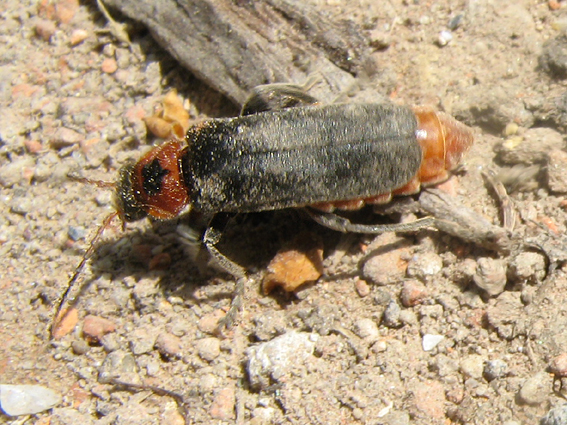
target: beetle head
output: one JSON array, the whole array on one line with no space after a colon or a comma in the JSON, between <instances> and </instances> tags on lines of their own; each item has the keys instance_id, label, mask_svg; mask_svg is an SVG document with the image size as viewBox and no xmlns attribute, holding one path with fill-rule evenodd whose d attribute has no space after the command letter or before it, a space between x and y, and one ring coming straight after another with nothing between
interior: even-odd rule
<instances>
[{"instance_id":1,"label":"beetle head","mask_svg":"<svg viewBox=\"0 0 567 425\"><path fill-rule=\"evenodd\" d=\"M189 204L187 189L184 183L180 168L180 161L184 151L184 146L180 141L171 140L151 150L136 162L132 161L124 165L121 169L116 191L116 199L117 209L122 219L127 222L137 221L148 216L157 219L170 219L179 215Z\"/></svg>"}]
</instances>

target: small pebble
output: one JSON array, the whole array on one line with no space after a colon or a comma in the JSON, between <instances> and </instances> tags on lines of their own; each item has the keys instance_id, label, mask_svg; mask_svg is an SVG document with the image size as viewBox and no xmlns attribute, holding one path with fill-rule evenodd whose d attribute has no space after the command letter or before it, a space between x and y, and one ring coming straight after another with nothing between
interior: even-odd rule
<instances>
[{"instance_id":1,"label":"small pebble","mask_svg":"<svg viewBox=\"0 0 567 425\"><path fill-rule=\"evenodd\" d=\"M358 320L354 323L354 327L353 331L359 337L372 342L378 338L379 334L378 326L374 320L368 318L366 319L362 319Z\"/></svg>"},{"instance_id":2,"label":"small pebble","mask_svg":"<svg viewBox=\"0 0 567 425\"><path fill-rule=\"evenodd\" d=\"M547 271L546 261L543 255L535 252L522 252L513 259L510 264L510 278L514 280L536 284L540 282L545 278Z\"/></svg>"},{"instance_id":3,"label":"small pebble","mask_svg":"<svg viewBox=\"0 0 567 425\"><path fill-rule=\"evenodd\" d=\"M209 412L212 418L221 421L233 421L235 413L236 395L235 390L232 386L228 388L224 388L219 391L215 392L214 398L210 408Z\"/></svg>"},{"instance_id":4,"label":"small pebble","mask_svg":"<svg viewBox=\"0 0 567 425\"><path fill-rule=\"evenodd\" d=\"M355 283L355 287L357 292L360 297L365 297L369 295L371 291L370 287L366 281L362 279L358 279Z\"/></svg>"},{"instance_id":5,"label":"small pebble","mask_svg":"<svg viewBox=\"0 0 567 425\"><path fill-rule=\"evenodd\" d=\"M425 352L433 350L445 337L443 335L425 334L422 339L422 347Z\"/></svg>"},{"instance_id":6,"label":"small pebble","mask_svg":"<svg viewBox=\"0 0 567 425\"><path fill-rule=\"evenodd\" d=\"M446 30L444 30L439 33L438 38L438 44L441 48L445 46L451 42L453 38L453 36L451 32Z\"/></svg>"},{"instance_id":7,"label":"small pebble","mask_svg":"<svg viewBox=\"0 0 567 425\"><path fill-rule=\"evenodd\" d=\"M10 211L16 214L23 215L27 214L33 210L33 204L31 199L27 197L14 197L10 202Z\"/></svg>"},{"instance_id":8,"label":"small pebble","mask_svg":"<svg viewBox=\"0 0 567 425\"><path fill-rule=\"evenodd\" d=\"M56 32L56 26L54 22L50 20L41 19L36 21L35 28L36 34L45 41L49 42L51 38Z\"/></svg>"},{"instance_id":9,"label":"small pebble","mask_svg":"<svg viewBox=\"0 0 567 425\"><path fill-rule=\"evenodd\" d=\"M410 277L414 277L423 280L425 280L438 274L443 269L443 260L437 253L430 252L413 255L407 266L407 275Z\"/></svg>"},{"instance_id":10,"label":"small pebble","mask_svg":"<svg viewBox=\"0 0 567 425\"><path fill-rule=\"evenodd\" d=\"M453 31L459 27L463 20L464 15L462 14L458 14L451 19L447 25L449 29Z\"/></svg>"},{"instance_id":11,"label":"small pebble","mask_svg":"<svg viewBox=\"0 0 567 425\"><path fill-rule=\"evenodd\" d=\"M199 357L206 361L212 361L216 359L220 354L220 343L219 339L212 337L208 337L195 341L195 346L197 350Z\"/></svg>"},{"instance_id":12,"label":"small pebble","mask_svg":"<svg viewBox=\"0 0 567 425\"><path fill-rule=\"evenodd\" d=\"M428 292L425 286L420 282L416 280L411 280L404 283L402 290L400 294L400 300L403 306L408 307L412 307L422 303L424 299L426 299L428 295Z\"/></svg>"},{"instance_id":13,"label":"small pebble","mask_svg":"<svg viewBox=\"0 0 567 425\"><path fill-rule=\"evenodd\" d=\"M81 142L85 139L84 135L79 133L74 130L64 127L60 127L56 132L49 142L51 147L55 149L60 149L71 146L77 144Z\"/></svg>"},{"instance_id":14,"label":"small pebble","mask_svg":"<svg viewBox=\"0 0 567 425\"><path fill-rule=\"evenodd\" d=\"M139 328L132 331L129 335L130 349L134 355L146 354L152 351L155 344L156 336L146 328Z\"/></svg>"},{"instance_id":15,"label":"small pebble","mask_svg":"<svg viewBox=\"0 0 567 425\"><path fill-rule=\"evenodd\" d=\"M102 63L101 68L101 69L104 73L111 74L115 72L118 68L118 66L116 60L112 58L105 58Z\"/></svg>"},{"instance_id":16,"label":"small pebble","mask_svg":"<svg viewBox=\"0 0 567 425\"><path fill-rule=\"evenodd\" d=\"M547 372L540 372L525 381L520 390L518 396L520 402L530 405L538 405L544 402L552 392L552 384L551 386L552 378Z\"/></svg>"},{"instance_id":17,"label":"small pebble","mask_svg":"<svg viewBox=\"0 0 567 425\"><path fill-rule=\"evenodd\" d=\"M500 359L491 360L487 361L483 373L484 377L489 381L490 381L504 377L508 371L508 367L507 363Z\"/></svg>"},{"instance_id":18,"label":"small pebble","mask_svg":"<svg viewBox=\"0 0 567 425\"><path fill-rule=\"evenodd\" d=\"M466 357L461 361L460 366L461 371L466 377L471 378L478 379L482 378L482 376L484 369L484 358L480 355L473 354Z\"/></svg>"},{"instance_id":19,"label":"small pebble","mask_svg":"<svg viewBox=\"0 0 567 425\"><path fill-rule=\"evenodd\" d=\"M402 326L402 323L400 319L400 315L401 309L397 302L391 301L386 308L383 315L383 322L387 327L394 328L398 328Z\"/></svg>"},{"instance_id":20,"label":"small pebble","mask_svg":"<svg viewBox=\"0 0 567 425\"><path fill-rule=\"evenodd\" d=\"M313 354L318 335L302 332L288 332L269 341L250 347L247 351L247 363L246 367L251 386L255 388L267 388L276 383L285 381L289 373L296 368L305 369L305 363Z\"/></svg>"},{"instance_id":21,"label":"small pebble","mask_svg":"<svg viewBox=\"0 0 567 425\"><path fill-rule=\"evenodd\" d=\"M70 39L70 45L75 46L83 42L88 36L88 32L84 30L80 29L77 29L72 32Z\"/></svg>"},{"instance_id":22,"label":"small pebble","mask_svg":"<svg viewBox=\"0 0 567 425\"><path fill-rule=\"evenodd\" d=\"M102 364L98 369L98 380L100 384L110 383L112 379L116 378L125 382L138 383L140 382L140 378L138 374L138 368L135 357L130 353L122 350L112 352L107 355Z\"/></svg>"},{"instance_id":23,"label":"small pebble","mask_svg":"<svg viewBox=\"0 0 567 425\"><path fill-rule=\"evenodd\" d=\"M551 359L549 366L550 371L558 377L567 377L567 353L563 353Z\"/></svg>"},{"instance_id":24,"label":"small pebble","mask_svg":"<svg viewBox=\"0 0 567 425\"><path fill-rule=\"evenodd\" d=\"M75 242L80 240L84 238L87 232L85 228L81 226L69 226L68 229L68 236Z\"/></svg>"},{"instance_id":25,"label":"small pebble","mask_svg":"<svg viewBox=\"0 0 567 425\"><path fill-rule=\"evenodd\" d=\"M554 149L548 153L548 163L546 168L547 176L547 183L550 190L557 193L567 193L567 153L560 149Z\"/></svg>"},{"instance_id":26,"label":"small pebble","mask_svg":"<svg viewBox=\"0 0 567 425\"><path fill-rule=\"evenodd\" d=\"M83 325L83 335L88 342L93 343L100 343L103 336L116 330L116 325L111 321L107 319L91 315L85 317Z\"/></svg>"},{"instance_id":27,"label":"small pebble","mask_svg":"<svg viewBox=\"0 0 567 425\"><path fill-rule=\"evenodd\" d=\"M62 399L60 394L48 388L37 385L0 385L0 408L6 415L11 416L33 415L52 408L60 403Z\"/></svg>"},{"instance_id":28,"label":"small pebble","mask_svg":"<svg viewBox=\"0 0 567 425\"><path fill-rule=\"evenodd\" d=\"M155 343L156 347L160 353L164 356L169 357L179 357L182 351L181 348L181 340L174 335L167 333L161 333L157 338Z\"/></svg>"},{"instance_id":29,"label":"small pebble","mask_svg":"<svg viewBox=\"0 0 567 425\"><path fill-rule=\"evenodd\" d=\"M89 345L83 340L79 339L72 342L71 346L75 354L80 355L86 354L90 349Z\"/></svg>"}]
</instances>

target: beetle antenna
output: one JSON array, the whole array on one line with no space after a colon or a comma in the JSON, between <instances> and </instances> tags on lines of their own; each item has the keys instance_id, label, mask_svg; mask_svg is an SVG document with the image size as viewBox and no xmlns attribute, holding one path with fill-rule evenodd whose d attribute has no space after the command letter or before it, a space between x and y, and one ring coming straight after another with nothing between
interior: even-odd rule
<instances>
[{"instance_id":1,"label":"beetle antenna","mask_svg":"<svg viewBox=\"0 0 567 425\"><path fill-rule=\"evenodd\" d=\"M50 331L52 338L57 331L59 326L76 302L76 298L71 300L69 303L69 308L64 309L69 299L69 295L73 287L83 270L87 260L91 258L95 250L95 246L104 232L119 214L118 212L113 212L106 217L91 240L87 249L69 281L66 289L61 297L51 323L51 327Z\"/></svg>"},{"instance_id":2,"label":"beetle antenna","mask_svg":"<svg viewBox=\"0 0 567 425\"><path fill-rule=\"evenodd\" d=\"M114 189L116 188L116 182L111 182L91 179L83 177L78 174L74 172L69 172L67 175L68 178L74 181L79 182L85 184L94 185L101 188Z\"/></svg>"}]
</instances>

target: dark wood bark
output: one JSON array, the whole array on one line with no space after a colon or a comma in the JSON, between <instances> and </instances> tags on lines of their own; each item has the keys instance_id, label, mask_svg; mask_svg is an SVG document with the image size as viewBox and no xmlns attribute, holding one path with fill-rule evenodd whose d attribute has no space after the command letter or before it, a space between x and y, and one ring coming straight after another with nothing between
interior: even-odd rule
<instances>
[{"instance_id":1,"label":"dark wood bark","mask_svg":"<svg viewBox=\"0 0 567 425\"><path fill-rule=\"evenodd\" d=\"M121 11L125 15L147 26L157 41L183 65L203 81L238 104L242 104L251 88L261 84L276 82L302 83L310 76L320 73L322 82L314 89L314 95L328 101L354 83L353 72L364 59L366 43L352 23L347 21L333 22L314 6L303 0L104 0L106 4Z\"/></svg>"}]
</instances>

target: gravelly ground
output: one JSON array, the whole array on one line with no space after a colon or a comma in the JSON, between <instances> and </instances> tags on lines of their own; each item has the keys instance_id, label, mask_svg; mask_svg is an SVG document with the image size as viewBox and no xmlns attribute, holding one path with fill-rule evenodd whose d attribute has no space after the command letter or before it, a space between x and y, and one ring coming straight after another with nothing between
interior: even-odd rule
<instances>
[{"instance_id":1,"label":"gravelly ground","mask_svg":"<svg viewBox=\"0 0 567 425\"><path fill-rule=\"evenodd\" d=\"M544 424L567 423L561 379L567 372L563 357L567 353L564 237L567 157L564 151L566 43L561 37L549 48L545 43L563 34L567 21L565 3L521 1L508 5L495 1L423 2L319 1L331 14L359 22L370 39L387 41L389 48L373 53L370 84L399 104L431 104L450 113L474 128L476 140L463 169L444 187L456 200L501 226L500 210L493 193L487 189L480 172L522 166L502 175L510 190L517 214L515 238L538 243L501 254L435 231L422 231L413 236L341 236L313 225L292 211L242 216L229 227L221 249L260 278L267 261L297 232L310 229L324 239L327 277L293 295L262 296L258 285L247 289L245 308L232 331L222 339L211 332L229 304L233 281L214 271L203 277L187 256L169 224L139 223L121 232L118 225L106 232L81 281L91 282L78 300L79 320L76 330L59 340L50 342L47 331L57 300L103 218L113 211L111 194L105 189L68 180L67 173L74 170L89 178L114 181L121 165L129 158L138 158L150 142L143 120L171 87L178 89L194 118L236 114L237 108L184 71L143 32L137 31L131 48L100 32L106 23L94 4L76 4L70 0L38 3L7 0L0 5L2 50L0 72L0 290L0 383L44 385L63 394L63 402L50 411L27 418L0 418L5 423L80 424L184 423L173 398L145 391L129 392L108 383L109 375L126 382L159 386L183 395L188 423L463 424L535 424L550 411L562 420L545 419ZM89 344L81 330L94 323L115 328L99 342ZM438 35L459 13L464 15L447 46L439 47ZM281 363L260 367L252 359L281 358ZM430 352L422 347L431 337L444 337ZM159 260L171 258L171 266L160 271Z\"/></svg>"}]
</instances>

